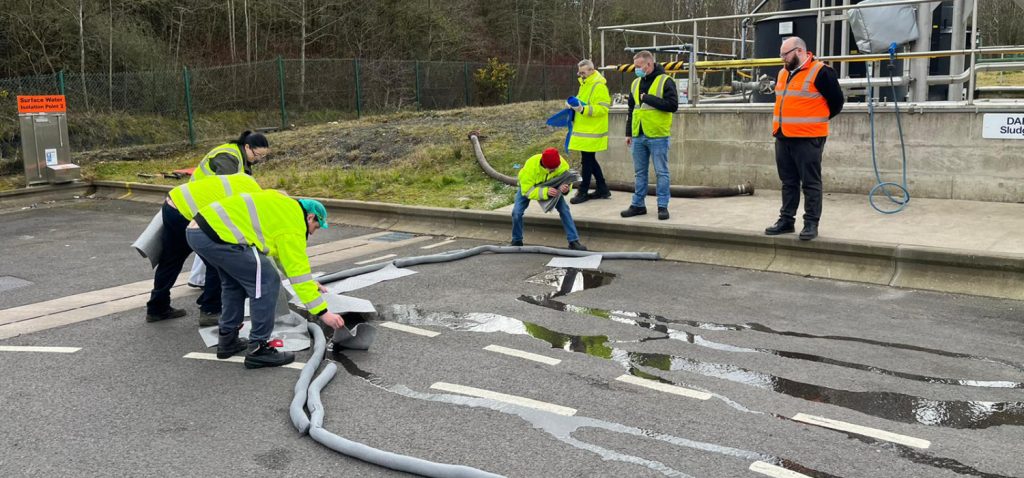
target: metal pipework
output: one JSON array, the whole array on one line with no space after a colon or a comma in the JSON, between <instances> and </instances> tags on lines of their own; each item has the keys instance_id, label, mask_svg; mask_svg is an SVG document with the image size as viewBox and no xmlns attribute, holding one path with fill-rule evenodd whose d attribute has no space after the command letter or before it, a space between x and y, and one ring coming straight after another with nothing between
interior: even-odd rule
<instances>
[{"instance_id":1,"label":"metal pipework","mask_svg":"<svg viewBox=\"0 0 1024 478\"><path fill-rule=\"evenodd\" d=\"M754 188L750 180L740 185L725 187L686 186L670 185L670 193L671 197L692 198L727 197L741 195L753 195ZM505 175L495 170L486 159L479 142L479 133L471 132L468 137L473 146L477 161L487 175L509 186L518 187L518 179ZM607 181L608 189L625 192L634 192L635 188L634 184L622 182ZM656 185L648 185L648 195L656 195Z\"/></svg>"}]
</instances>

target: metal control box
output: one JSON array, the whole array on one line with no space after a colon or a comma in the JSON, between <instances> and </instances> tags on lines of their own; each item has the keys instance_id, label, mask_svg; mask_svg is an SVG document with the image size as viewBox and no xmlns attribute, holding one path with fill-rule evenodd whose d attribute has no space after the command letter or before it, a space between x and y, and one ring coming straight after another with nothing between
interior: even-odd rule
<instances>
[{"instance_id":1,"label":"metal control box","mask_svg":"<svg viewBox=\"0 0 1024 478\"><path fill-rule=\"evenodd\" d=\"M80 179L80 169L71 162L66 111L64 96L18 96L19 118L23 161L27 185L68 182Z\"/></svg>"}]
</instances>

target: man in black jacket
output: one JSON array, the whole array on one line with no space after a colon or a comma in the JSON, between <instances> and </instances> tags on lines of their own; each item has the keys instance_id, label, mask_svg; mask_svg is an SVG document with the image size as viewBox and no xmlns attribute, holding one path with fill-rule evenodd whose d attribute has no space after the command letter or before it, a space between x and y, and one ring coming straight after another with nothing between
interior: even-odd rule
<instances>
[{"instance_id":1,"label":"man in black jacket","mask_svg":"<svg viewBox=\"0 0 1024 478\"><path fill-rule=\"evenodd\" d=\"M635 177L635 191L629 207L621 212L621 217L631 217L646 214L645 199L647 195L649 163L653 162L656 175L656 184L658 215L659 220L669 219L670 179L668 165L669 142L673 114L678 110L678 97L674 80L666 74L662 66L656 63L652 54L645 49L634 56L636 78L631 86L628 100L629 114L627 118L626 146L632 148Z\"/></svg>"}]
</instances>

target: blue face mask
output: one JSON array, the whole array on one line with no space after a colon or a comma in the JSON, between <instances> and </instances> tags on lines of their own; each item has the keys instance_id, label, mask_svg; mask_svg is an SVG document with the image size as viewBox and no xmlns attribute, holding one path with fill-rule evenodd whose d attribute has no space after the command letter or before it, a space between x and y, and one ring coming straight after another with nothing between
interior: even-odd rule
<instances>
[{"instance_id":1,"label":"blue face mask","mask_svg":"<svg viewBox=\"0 0 1024 478\"><path fill-rule=\"evenodd\" d=\"M638 67L635 69L635 73L638 78L641 78L645 76L645 74L644 70Z\"/></svg>"}]
</instances>

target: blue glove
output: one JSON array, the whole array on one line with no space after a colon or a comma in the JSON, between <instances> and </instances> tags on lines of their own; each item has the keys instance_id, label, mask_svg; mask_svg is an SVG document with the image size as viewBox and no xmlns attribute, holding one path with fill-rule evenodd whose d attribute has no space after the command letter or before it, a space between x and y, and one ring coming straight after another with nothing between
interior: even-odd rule
<instances>
[{"instance_id":1,"label":"blue glove","mask_svg":"<svg viewBox=\"0 0 1024 478\"><path fill-rule=\"evenodd\" d=\"M568 103L570 107L575 107L580 106L583 104L577 97L573 96L572 96L567 99L567 103Z\"/></svg>"}]
</instances>

